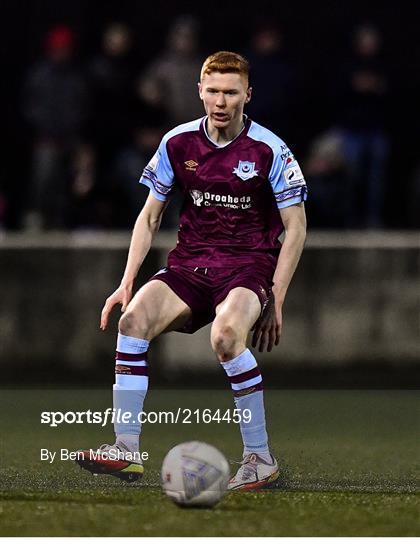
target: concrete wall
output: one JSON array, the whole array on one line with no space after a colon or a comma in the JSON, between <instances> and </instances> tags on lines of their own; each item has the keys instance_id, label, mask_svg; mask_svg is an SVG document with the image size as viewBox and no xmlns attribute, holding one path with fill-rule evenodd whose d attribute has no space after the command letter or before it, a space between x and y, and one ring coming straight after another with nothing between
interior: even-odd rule
<instances>
[{"instance_id":1,"label":"concrete wall","mask_svg":"<svg viewBox=\"0 0 420 540\"><path fill-rule=\"evenodd\" d=\"M358 242L330 242L327 235L323 242L309 241L289 292L284 310L284 328L281 344L273 353L260 356L266 365L343 365L355 362L401 364L420 363L420 249L415 241L389 244L372 242L370 247ZM103 333L99 330L99 315L105 298L119 283L125 263L128 237L124 235L117 237L92 237L85 242L72 242L71 237L51 237L32 243L22 239L0 243L0 362L14 371L48 365L51 370L69 367L83 371L112 364L118 313L112 318L110 331ZM178 372L180 367L218 369L209 345L209 327L191 336L174 333L160 337L155 344L154 355L167 373ZM152 275L164 262L170 239L151 251L139 277L139 285Z\"/></svg>"}]
</instances>

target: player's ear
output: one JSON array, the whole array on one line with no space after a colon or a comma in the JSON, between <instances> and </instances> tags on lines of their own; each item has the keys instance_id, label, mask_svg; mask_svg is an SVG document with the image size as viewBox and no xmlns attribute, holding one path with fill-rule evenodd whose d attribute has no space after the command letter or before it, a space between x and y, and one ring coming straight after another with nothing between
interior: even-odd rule
<instances>
[{"instance_id":1,"label":"player's ear","mask_svg":"<svg viewBox=\"0 0 420 540\"><path fill-rule=\"evenodd\" d=\"M247 90L246 94L246 98L245 103L249 103L251 99L252 93L252 87L249 87Z\"/></svg>"},{"instance_id":2,"label":"player's ear","mask_svg":"<svg viewBox=\"0 0 420 540\"><path fill-rule=\"evenodd\" d=\"M198 82L197 84L198 86L199 96L201 100L203 99L202 92L202 87L201 82Z\"/></svg>"}]
</instances>

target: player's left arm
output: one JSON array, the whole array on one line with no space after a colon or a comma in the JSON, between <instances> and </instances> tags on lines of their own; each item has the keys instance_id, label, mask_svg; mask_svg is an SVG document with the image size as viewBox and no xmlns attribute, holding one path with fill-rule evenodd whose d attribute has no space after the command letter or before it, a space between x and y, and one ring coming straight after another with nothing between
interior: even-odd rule
<instances>
[{"instance_id":1,"label":"player's left arm","mask_svg":"<svg viewBox=\"0 0 420 540\"><path fill-rule=\"evenodd\" d=\"M267 307L254 331L253 340L253 347L257 346L259 341L259 351L262 352L267 345L267 351L271 351L274 344L278 345L280 339L282 327L282 310L288 288L300 258L304 246L306 235L306 217L303 201L301 203L279 209L280 214L285 230L285 237L281 249L273 279L272 296Z\"/></svg>"}]
</instances>

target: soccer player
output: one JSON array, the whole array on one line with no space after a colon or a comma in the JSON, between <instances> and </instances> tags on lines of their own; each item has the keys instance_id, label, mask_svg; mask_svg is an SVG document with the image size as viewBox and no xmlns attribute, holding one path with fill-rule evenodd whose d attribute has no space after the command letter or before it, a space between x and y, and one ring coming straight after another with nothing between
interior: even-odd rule
<instances>
[{"instance_id":1,"label":"soccer player","mask_svg":"<svg viewBox=\"0 0 420 540\"><path fill-rule=\"evenodd\" d=\"M304 204L307 194L306 184L300 168L291 151L280 138L244 115L244 107L251 99L248 61L238 54L222 51L209 56L203 64L198 89L207 116L175 128L164 136L156 153L142 174L140 181L151 189L148 198L134 226L125 272L118 288L106 301L101 318L101 329L106 329L110 312L119 303L122 308L117 345L114 393L114 408L129 412L136 419L142 409L148 386L147 353L151 340L165 331L174 330L191 333L212 321L211 345L230 382L237 409L250 409L252 421L239 424L244 447L242 464L228 485L230 489L248 490L262 487L276 480L279 474L277 462L269 450L264 408L262 378L256 359L246 345L247 336L255 325L253 345L269 351L279 342L282 324L282 308L286 293L302 252L306 231ZM169 253L167 266L156 274L132 297L133 282L158 230L163 213L175 188L184 194L176 248ZM139 448L140 422L123 424L117 421L115 425L116 440L114 445L103 445L98 452L105 459L84 459L78 463L93 472L108 473L130 480L140 477L144 468L139 460L130 459ZM121 451L121 459L113 462L106 459L111 449ZM284 230L284 242L280 244L279 237Z\"/></svg>"}]
</instances>

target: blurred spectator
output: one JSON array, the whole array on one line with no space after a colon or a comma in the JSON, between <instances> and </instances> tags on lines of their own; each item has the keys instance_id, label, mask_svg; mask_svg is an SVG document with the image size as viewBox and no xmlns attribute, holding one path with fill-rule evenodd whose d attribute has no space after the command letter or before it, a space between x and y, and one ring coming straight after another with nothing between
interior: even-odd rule
<instances>
[{"instance_id":1,"label":"blurred spectator","mask_svg":"<svg viewBox=\"0 0 420 540\"><path fill-rule=\"evenodd\" d=\"M121 150L115 159L111 170L112 180L110 183L113 187L114 194L113 199L119 203L115 209L117 213L116 220L121 227L132 228L137 217L148 195L148 191L144 187L139 185L139 179L144 168L152 157L158 146L163 133L160 129L144 125L135 129L132 143Z\"/></svg>"},{"instance_id":2,"label":"blurred spectator","mask_svg":"<svg viewBox=\"0 0 420 540\"><path fill-rule=\"evenodd\" d=\"M72 30L64 25L51 30L47 35L45 42L45 56L27 73L23 94L23 114L33 130L34 143L32 169L32 181L29 206L29 211L26 217L26 226L33 227L59 228L64 226L68 209L68 199L69 187L67 182L70 159L80 140L86 115L87 103L87 89L81 71L73 64L74 44L74 36Z\"/></svg>"},{"instance_id":3,"label":"blurred spectator","mask_svg":"<svg viewBox=\"0 0 420 540\"><path fill-rule=\"evenodd\" d=\"M250 50L247 54L251 67L250 85L254 87L251 101L247 107L247 111L253 120L260 123L285 137L288 134L293 117L293 102L296 90L295 75L284 49L284 38L279 28L271 23L265 23L255 33L252 38Z\"/></svg>"},{"instance_id":4,"label":"blurred spectator","mask_svg":"<svg viewBox=\"0 0 420 540\"><path fill-rule=\"evenodd\" d=\"M34 140L31 190L28 215L26 217L26 227L34 227L59 228L64 226L68 199L68 171L71 155L79 143L86 115L87 103L87 89L81 71L73 64L74 44L74 35L69 27L60 26L51 30L46 36L44 57L31 68L26 77L23 95L23 114L32 128Z\"/></svg>"},{"instance_id":5,"label":"blurred spectator","mask_svg":"<svg viewBox=\"0 0 420 540\"><path fill-rule=\"evenodd\" d=\"M137 68L132 49L132 35L130 30L126 25L119 23L112 23L105 31L102 38L102 51L94 57L88 66L88 75L93 98L90 122L91 137L95 144L98 155L99 165L99 177L105 172L116 153L121 147L128 143L132 126L132 115L135 99L135 88L134 84Z\"/></svg>"},{"instance_id":6,"label":"blurred spectator","mask_svg":"<svg viewBox=\"0 0 420 540\"><path fill-rule=\"evenodd\" d=\"M157 79L153 78L144 79L141 74L137 79L135 87L135 93L136 101L132 116L134 124L133 129L135 130L140 126L146 126L150 128L155 128L161 131L162 135L171 127L169 117L170 113L168 105L165 98L164 89Z\"/></svg>"},{"instance_id":7,"label":"blurred spectator","mask_svg":"<svg viewBox=\"0 0 420 540\"><path fill-rule=\"evenodd\" d=\"M347 171L342 139L340 135L332 131L321 135L313 141L304 168L306 178L311 195L307 203L308 220L310 227L321 228L347 227L350 223L350 214L347 175Z\"/></svg>"},{"instance_id":8,"label":"blurred spectator","mask_svg":"<svg viewBox=\"0 0 420 540\"><path fill-rule=\"evenodd\" d=\"M389 82L381 56L382 41L378 29L373 26L361 26L354 31L353 52L351 59L344 66L345 70L341 86L336 95L338 108L336 125L341 129L344 151L349 168L349 175L351 202L353 210L353 226L379 227L383 225L384 197L386 190L385 168L389 152L389 142L386 125L387 100L389 93Z\"/></svg>"},{"instance_id":9,"label":"blurred spectator","mask_svg":"<svg viewBox=\"0 0 420 540\"><path fill-rule=\"evenodd\" d=\"M198 53L198 23L193 17L185 16L176 20L169 32L166 48L160 56L154 61L150 65L142 75L140 82L140 91L144 102L154 107L158 105L162 108L167 108L169 128L181 123L187 122L204 115L203 107L198 95L198 85L201 66L203 60Z\"/></svg>"},{"instance_id":10,"label":"blurred spectator","mask_svg":"<svg viewBox=\"0 0 420 540\"><path fill-rule=\"evenodd\" d=\"M143 170L155 153L165 130L145 121L134 130L132 143L120 151L117 155L110 170L108 182L110 189L109 197L112 201L113 215L113 222L116 226L131 229L149 194L149 190L139 184L139 179ZM175 194L163 216L161 228L172 228L177 225L180 200L179 194Z\"/></svg>"},{"instance_id":11,"label":"blurred spectator","mask_svg":"<svg viewBox=\"0 0 420 540\"><path fill-rule=\"evenodd\" d=\"M130 141L116 152L104 176L105 183L107 184L108 196L113 208L113 222L116 226L131 229L148 195L148 190L139 184L139 179L144 168L157 150L162 137L168 129L168 115L160 89L155 80L142 81L138 79L136 87L136 102L133 107L131 117L135 126L127 134L132 136ZM170 211L165 213L162 223L163 228L173 221L168 215ZM147 89L147 102L143 97L143 88Z\"/></svg>"},{"instance_id":12,"label":"blurred spectator","mask_svg":"<svg viewBox=\"0 0 420 540\"><path fill-rule=\"evenodd\" d=\"M79 147L73 157L70 169L70 182L71 188L69 196L69 205L68 226L71 228L91 228L99 225L98 204L100 197L98 193L98 186L96 182L96 157L93 149L89 144L84 144Z\"/></svg>"}]
</instances>

